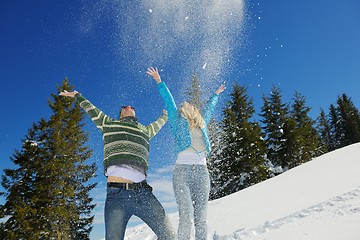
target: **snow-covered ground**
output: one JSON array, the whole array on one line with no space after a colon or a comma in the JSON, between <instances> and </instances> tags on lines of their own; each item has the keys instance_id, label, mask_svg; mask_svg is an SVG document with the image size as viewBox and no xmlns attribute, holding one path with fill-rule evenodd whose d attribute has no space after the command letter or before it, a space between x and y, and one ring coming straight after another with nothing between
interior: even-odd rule
<instances>
[{"instance_id":1,"label":"snow-covered ground","mask_svg":"<svg viewBox=\"0 0 360 240\"><path fill-rule=\"evenodd\" d=\"M278 176L223 198L215 200L210 202L208 211L209 239L226 240L246 240L250 239L263 240L326 240L360 240L360 143L358 143L326 154L298 167L292 169ZM152 240L156 238L152 231L144 223L135 227L127 229L126 240ZM176 229L178 221L177 213L168 215Z\"/></svg>"}]
</instances>

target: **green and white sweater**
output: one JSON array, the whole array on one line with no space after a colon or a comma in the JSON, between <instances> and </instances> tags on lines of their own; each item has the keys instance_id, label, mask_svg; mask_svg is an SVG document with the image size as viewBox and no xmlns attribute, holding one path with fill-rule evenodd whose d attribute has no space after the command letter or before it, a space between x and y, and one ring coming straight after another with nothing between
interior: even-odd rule
<instances>
[{"instance_id":1,"label":"green and white sweater","mask_svg":"<svg viewBox=\"0 0 360 240\"><path fill-rule=\"evenodd\" d=\"M76 101L80 104L80 107L84 109L99 129L101 130L104 142L104 167L105 173L109 166L129 166L140 171L146 175L148 169L149 141L164 125L168 119L167 115L163 115L154 122L147 126L142 125L138 122L136 117L126 117L118 120L110 118L80 94L78 92L75 96Z\"/></svg>"}]
</instances>

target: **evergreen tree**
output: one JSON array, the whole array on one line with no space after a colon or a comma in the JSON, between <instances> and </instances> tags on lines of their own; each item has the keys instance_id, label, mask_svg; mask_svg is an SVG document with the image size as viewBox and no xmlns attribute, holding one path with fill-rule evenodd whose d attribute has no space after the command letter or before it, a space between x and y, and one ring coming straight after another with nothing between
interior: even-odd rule
<instances>
[{"instance_id":1,"label":"evergreen tree","mask_svg":"<svg viewBox=\"0 0 360 240\"><path fill-rule=\"evenodd\" d=\"M266 150L266 145L259 124L251 119L255 111L252 100L248 97L245 87L240 87L235 84L228 106L223 110L224 118L221 124L221 127L224 134L224 140L222 144L222 148L218 155L218 159L215 163L215 167L218 171L215 181L217 187L212 194L213 198L221 197L240 190L262 181L266 179L268 175L268 169L265 164Z\"/></svg>"},{"instance_id":2,"label":"evergreen tree","mask_svg":"<svg viewBox=\"0 0 360 240\"><path fill-rule=\"evenodd\" d=\"M207 165L210 177L211 182L211 186L209 198L214 200L214 194L216 191L220 186L218 186L218 182L216 180L219 173L219 171L217 163L223 147L224 146L223 141L224 143L224 133L221 128L219 123L215 118L211 118L210 121L207 126L208 130L208 133L211 146L211 151L207 158Z\"/></svg>"},{"instance_id":3,"label":"evergreen tree","mask_svg":"<svg viewBox=\"0 0 360 240\"><path fill-rule=\"evenodd\" d=\"M281 91L278 87L274 86L273 87L269 97L263 96L264 103L262 107L260 116L262 117L261 123L263 124L263 129L266 134L265 139L267 144L268 152L268 159L275 167L279 167L283 168L280 171L285 171L289 168L288 156L283 155L292 148L288 146L288 150L285 149L285 145L287 140L284 136L284 126L289 134L294 128L294 123L291 121L289 121L289 108L288 104L283 103L282 98Z\"/></svg>"},{"instance_id":4,"label":"evergreen tree","mask_svg":"<svg viewBox=\"0 0 360 240\"><path fill-rule=\"evenodd\" d=\"M39 178L44 178L37 173L38 168L42 166L42 160L45 155L43 147L46 141L46 134L44 130L46 127L46 122L43 118L39 123L33 125L32 129L29 130L25 140L23 142L23 146L21 151L15 151L11 159L14 164L19 167L16 169L5 169L2 178L2 186L6 189L8 193L2 193L6 198L5 204L1 206L0 213L0 218L8 218L3 225L3 231L4 239L41 239L45 220L42 214L44 208L39 201L32 201L36 198L38 193L36 187L40 182Z\"/></svg>"},{"instance_id":5,"label":"evergreen tree","mask_svg":"<svg viewBox=\"0 0 360 240\"><path fill-rule=\"evenodd\" d=\"M217 162L221 153L223 146L223 141L224 135L219 125L219 123L212 118L209 123L208 126L208 130L209 138L211 146L211 151L207 158L207 165L210 177L211 182L211 186L209 198L214 199L215 197L214 192L215 194L217 188L219 188L218 183L216 180L219 173L219 169L217 167Z\"/></svg>"},{"instance_id":6,"label":"evergreen tree","mask_svg":"<svg viewBox=\"0 0 360 240\"><path fill-rule=\"evenodd\" d=\"M331 136L332 141L330 145L330 151L337 149L341 147L342 137L344 134L340 124L340 119L337 112L337 109L332 103L329 108L329 114L328 118L330 123L331 134L332 138Z\"/></svg>"},{"instance_id":7,"label":"evergreen tree","mask_svg":"<svg viewBox=\"0 0 360 240\"><path fill-rule=\"evenodd\" d=\"M326 113L325 115L325 111L321 108L320 111L320 115L317 119L317 130L319 134L320 138L320 142L319 143L321 151L321 153L325 153L332 150L331 147L332 141L333 143L331 132L331 127L328 119Z\"/></svg>"},{"instance_id":8,"label":"evergreen tree","mask_svg":"<svg viewBox=\"0 0 360 240\"><path fill-rule=\"evenodd\" d=\"M291 148L285 151L285 154L290 154L289 163L290 168L297 166L310 160L320 154L319 145L319 137L317 132L314 127L315 121L310 118L308 114L310 110L310 107L306 106L306 98L296 91L292 106L291 115L291 119L288 120L286 128L291 128L285 130L285 138L287 141L286 146L290 142Z\"/></svg>"},{"instance_id":9,"label":"evergreen tree","mask_svg":"<svg viewBox=\"0 0 360 240\"><path fill-rule=\"evenodd\" d=\"M5 227L3 222L0 222L0 239L5 239L6 237L5 231ZM0 207L1 209L1 204Z\"/></svg>"},{"instance_id":10,"label":"evergreen tree","mask_svg":"<svg viewBox=\"0 0 360 240\"><path fill-rule=\"evenodd\" d=\"M351 99L345 93L338 97L337 102L337 113L339 121L338 130L342 133L337 135L339 138L340 146L338 147L343 147L355 143L360 142L360 115L358 109L354 105Z\"/></svg>"},{"instance_id":11,"label":"evergreen tree","mask_svg":"<svg viewBox=\"0 0 360 240\"><path fill-rule=\"evenodd\" d=\"M298 134L297 128L297 124L295 120L295 119L290 116L286 118L282 129L283 130L282 141L282 146L279 152L282 158L282 163L281 168L286 171L287 170L293 167L298 165L298 160L300 152L301 145L300 144L300 138Z\"/></svg>"},{"instance_id":12,"label":"evergreen tree","mask_svg":"<svg viewBox=\"0 0 360 240\"><path fill-rule=\"evenodd\" d=\"M320 130L322 135L327 134L327 138L329 142L328 145L330 151L349 145L355 143L360 142L360 114L358 110L354 105L351 99L345 93L338 97L336 106L331 104L329 108L329 113L326 117L328 125L325 129L324 124L324 117L320 116L321 122L318 124L322 127Z\"/></svg>"},{"instance_id":13,"label":"evergreen tree","mask_svg":"<svg viewBox=\"0 0 360 240\"><path fill-rule=\"evenodd\" d=\"M92 199L88 193L97 185L88 183L95 175L96 168L94 163L88 165L87 160L91 155L91 150L85 145L89 136L82 131L84 112L75 104L73 99L59 97L52 93L53 101L49 100L49 105L54 113L48 121L42 119L29 130L21 151L15 151L12 160L18 169L5 169L2 179L2 184L7 193L3 193L6 197L6 203L0 208L0 218L7 218L3 225L4 239L89 239L89 235L92 228L93 217L91 212L95 205L91 203ZM65 90L71 91L73 89L66 78L58 88L58 92Z\"/></svg>"}]
</instances>

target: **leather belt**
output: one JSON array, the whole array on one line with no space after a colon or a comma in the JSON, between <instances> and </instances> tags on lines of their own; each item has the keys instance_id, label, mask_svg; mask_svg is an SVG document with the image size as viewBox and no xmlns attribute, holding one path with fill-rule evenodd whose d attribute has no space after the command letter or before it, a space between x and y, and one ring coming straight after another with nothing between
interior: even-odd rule
<instances>
[{"instance_id":1,"label":"leather belt","mask_svg":"<svg viewBox=\"0 0 360 240\"><path fill-rule=\"evenodd\" d=\"M127 190L136 190L144 188L151 189L152 191L152 187L145 181L141 181L143 182L135 183L127 183L113 182L109 182L107 183L107 187L118 188L119 188Z\"/></svg>"}]
</instances>

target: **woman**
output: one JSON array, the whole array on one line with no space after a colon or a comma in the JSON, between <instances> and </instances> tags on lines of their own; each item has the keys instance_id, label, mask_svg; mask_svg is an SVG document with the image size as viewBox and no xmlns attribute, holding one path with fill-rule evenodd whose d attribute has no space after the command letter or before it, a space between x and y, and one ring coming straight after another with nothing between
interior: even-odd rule
<instances>
[{"instance_id":1,"label":"woman","mask_svg":"<svg viewBox=\"0 0 360 240\"><path fill-rule=\"evenodd\" d=\"M219 96L226 88L222 84L210 99L201 113L196 107L188 102L184 102L179 109L178 109L170 92L164 82L162 82L157 68L152 67L147 69L147 74L153 77L157 84L161 97L165 103L165 107L168 112L169 121L175 141L177 157L173 175L173 186L176 200L178 205L179 217L178 240L186 240L190 239L191 227L191 211L193 208L193 213L195 229L195 239L200 240L207 239L207 225L206 221L207 215L207 206L210 188L210 180L205 159L210 152L210 144L206 127L218 101Z\"/></svg>"}]
</instances>

